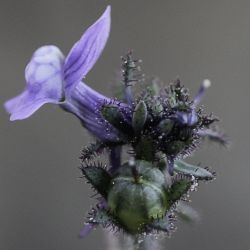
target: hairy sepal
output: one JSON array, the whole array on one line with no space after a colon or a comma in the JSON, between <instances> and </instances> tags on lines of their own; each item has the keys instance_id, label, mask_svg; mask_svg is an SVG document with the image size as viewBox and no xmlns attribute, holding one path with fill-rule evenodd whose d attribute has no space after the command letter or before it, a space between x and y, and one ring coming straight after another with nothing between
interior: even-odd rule
<instances>
[{"instance_id":1,"label":"hairy sepal","mask_svg":"<svg viewBox=\"0 0 250 250\"><path fill-rule=\"evenodd\" d=\"M174 178L173 176L173 183L168 191L169 204L172 205L176 203L177 201L181 200L181 198L185 196L191 188L193 183L192 178L190 178L181 174L177 174Z\"/></svg>"},{"instance_id":2,"label":"hairy sepal","mask_svg":"<svg viewBox=\"0 0 250 250\"><path fill-rule=\"evenodd\" d=\"M188 175L193 176L198 179L201 180L210 180L214 178L214 173L209 172L207 169L184 162L185 161L176 160L174 164L174 171Z\"/></svg>"},{"instance_id":3,"label":"hairy sepal","mask_svg":"<svg viewBox=\"0 0 250 250\"><path fill-rule=\"evenodd\" d=\"M176 227L175 227L174 223L175 219L170 216L167 215L166 217L156 220L155 220L151 223L146 226L152 230L161 231L167 233L169 236L173 230L174 231Z\"/></svg>"},{"instance_id":4,"label":"hairy sepal","mask_svg":"<svg viewBox=\"0 0 250 250\"><path fill-rule=\"evenodd\" d=\"M104 119L113 126L118 129L122 132L126 134L130 132L128 131L131 131L131 126L127 120L125 116L127 115L123 113L122 109L118 106L111 104L104 104L101 109L101 113Z\"/></svg>"},{"instance_id":5,"label":"hairy sepal","mask_svg":"<svg viewBox=\"0 0 250 250\"><path fill-rule=\"evenodd\" d=\"M110 187L111 177L107 171L104 168L97 166L88 165L86 166L81 167L82 172L85 177L96 190L99 194L100 194L105 198L107 198L109 187Z\"/></svg>"}]
</instances>

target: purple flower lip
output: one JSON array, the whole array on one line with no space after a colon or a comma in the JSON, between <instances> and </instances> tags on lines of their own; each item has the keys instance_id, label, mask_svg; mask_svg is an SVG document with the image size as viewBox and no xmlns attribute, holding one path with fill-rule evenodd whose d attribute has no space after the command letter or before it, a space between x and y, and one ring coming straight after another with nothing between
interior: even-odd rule
<instances>
[{"instance_id":1,"label":"purple flower lip","mask_svg":"<svg viewBox=\"0 0 250 250\"><path fill-rule=\"evenodd\" d=\"M57 47L51 45L42 47L35 51L33 55L31 60L26 67L25 72L25 78L27 83L25 90L21 94L6 102L5 105L6 110L11 114L10 119L11 121L24 119L30 116L45 103L59 103L63 96L63 77L61 73L61 69L63 64L64 58L63 54L61 52Z\"/></svg>"},{"instance_id":2,"label":"purple flower lip","mask_svg":"<svg viewBox=\"0 0 250 250\"><path fill-rule=\"evenodd\" d=\"M105 102L109 102L110 98L104 96L96 92L81 81L92 68L101 55L109 36L110 30L111 18L110 16L111 8L109 5L99 19L85 31L80 40L75 43L68 54L65 58L62 52L56 46L50 45L44 46L36 50L33 55L25 70L26 87L21 94L7 101L4 105L7 112L10 113L10 121L25 119L29 117L43 105L47 103L59 104L63 109L76 115L87 129L100 139L113 142L119 141L119 132L109 124L105 123L98 109Z\"/></svg>"}]
</instances>

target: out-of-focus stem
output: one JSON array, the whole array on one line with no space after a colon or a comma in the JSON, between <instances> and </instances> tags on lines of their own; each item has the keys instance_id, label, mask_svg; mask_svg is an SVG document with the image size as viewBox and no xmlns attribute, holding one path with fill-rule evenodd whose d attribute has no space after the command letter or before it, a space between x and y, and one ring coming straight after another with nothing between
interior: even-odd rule
<instances>
[{"instance_id":1,"label":"out-of-focus stem","mask_svg":"<svg viewBox=\"0 0 250 250\"><path fill-rule=\"evenodd\" d=\"M134 246L134 250L161 250L160 245L157 239L152 236L147 236L143 239L141 239L137 237L135 240Z\"/></svg>"},{"instance_id":2,"label":"out-of-focus stem","mask_svg":"<svg viewBox=\"0 0 250 250\"><path fill-rule=\"evenodd\" d=\"M160 241L153 236L146 236L143 238L139 237L141 236L136 237L132 237L127 235L116 235L111 231L105 230L104 233L105 233L105 237L107 250L161 250Z\"/></svg>"},{"instance_id":3,"label":"out-of-focus stem","mask_svg":"<svg viewBox=\"0 0 250 250\"><path fill-rule=\"evenodd\" d=\"M115 233L111 231L111 232L107 230L104 231L106 243L107 248L105 249L110 250L122 250L120 239L121 238L113 234Z\"/></svg>"}]
</instances>

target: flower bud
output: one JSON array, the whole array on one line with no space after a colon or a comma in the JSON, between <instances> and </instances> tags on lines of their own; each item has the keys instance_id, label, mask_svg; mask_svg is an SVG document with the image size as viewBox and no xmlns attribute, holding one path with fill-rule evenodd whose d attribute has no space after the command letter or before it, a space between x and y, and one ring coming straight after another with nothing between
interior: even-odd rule
<instances>
[{"instance_id":1,"label":"flower bud","mask_svg":"<svg viewBox=\"0 0 250 250\"><path fill-rule=\"evenodd\" d=\"M134 166L132 166L127 163L124 164L119 173L114 179L108 195L108 205L111 212L129 233L137 233L142 231L145 225L150 223L155 219L164 217L169 207L166 194L167 194L165 186L165 178L162 172L158 169L153 167L151 163L144 161L136 161Z\"/></svg>"}]
</instances>

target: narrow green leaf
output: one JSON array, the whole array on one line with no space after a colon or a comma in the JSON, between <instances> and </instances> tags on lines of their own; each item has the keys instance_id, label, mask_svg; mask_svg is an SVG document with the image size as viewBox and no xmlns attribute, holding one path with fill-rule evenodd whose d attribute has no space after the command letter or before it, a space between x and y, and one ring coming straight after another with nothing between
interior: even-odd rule
<instances>
[{"instance_id":1,"label":"narrow green leaf","mask_svg":"<svg viewBox=\"0 0 250 250\"><path fill-rule=\"evenodd\" d=\"M174 171L186 174L192 176L193 176L198 179L201 179L210 180L214 178L214 175L206 169L201 167L189 164L183 161L177 160L174 165Z\"/></svg>"},{"instance_id":2,"label":"narrow green leaf","mask_svg":"<svg viewBox=\"0 0 250 250\"><path fill-rule=\"evenodd\" d=\"M136 133L138 133L143 130L143 128L147 118L147 107L144 101L141 100L137 105L133 114L132 121L132 125L135 132Z\"/></svg>"}]
</instances>

